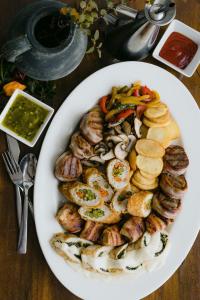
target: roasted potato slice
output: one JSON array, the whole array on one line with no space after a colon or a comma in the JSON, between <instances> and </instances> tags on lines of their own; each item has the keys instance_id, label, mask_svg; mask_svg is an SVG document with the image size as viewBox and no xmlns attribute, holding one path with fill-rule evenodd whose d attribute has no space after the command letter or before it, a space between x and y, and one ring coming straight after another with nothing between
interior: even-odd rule
<instances>
[{"instance_id":1,"label":"roasted potato slice","mask_svg":"<svg viewBox=\"0 0 200 300\"><path fill-rule=\"evenodd\" d=\"M171 119L170 123L165 127L149 128L147 135L147 138L150 139L155 140L158 142L165 148L169 145L171 141L180 137L180 131L178 126L175 120L173 119Z\"/></svg>"},{"instance_id":2,"label":"roasted potato slice","mask_svg":"<svg viewBox=\"0 0 200 300\"><path fill-rule=\"evenodd\" d=\"M158 105L154 107L150 107L146 109L144 113L145 117L149 118L150 119L158 118L163 116L164 115L168 112L168 108L167 105L161 102L157 104Z\"/></svg>"},{"instance_id":3,"label":"roasted potato slice","mask_svg":"<svg viewBox=\"0 0 200 300\"><path fill-rule=\"evenodd\" d=\"M170 119L162 123L157 123L153 121L152 121L149 119L145 117L143 119L143 123L147 126L151 128L154 128L162 126L163 127L168 126L170 122Z\"/></svg>"},{"instance_id":4,"label":"roasted potato slice","mask_svg":"<svg viewBox=\"0 0 200 300\"><path fill-rule=\"evenodd\" d=\"M136 157L137 155L135 149L133 149L130 153L128 159L129 159L129 163L132 170L135 171L137 167L136 166Z\"/></svg>"},{"instance_id":5,"label":"roasted potato slice","mask_svg":"<svg viewBox=\"0 0 200 300\"><path fill-rule=\"evenodd\" d=\"M138 155L136 159L136 164L139 169L150 174L152 174L156 176L158 176L161 172L163 168L163 160L160 158L151 158L140 155Z\"/></svg>"},{"instance_id":6,"label":"roasted potato slice","mask_svg":"<svg viewBox=\"0 0 200 300\"><path fill-rule=\"evenodd\" d=\"M146 178L149 179L149 178L152 179L156 178L158 176L151 174L150 174L141 170L140 171L141 175Z\"/></svg>"},{"instance_id":7,"label":"roasted potato slice","mask_svg":"<svg viewBox=\"0 0 200 300\"><path fill-rule=\"evenodd\" d=\"M178 125L176 121L172 118L170 123L169 124L166 128L169 138L169 140L173 140L179 138L180 136L180 130Z\"/></svg>"},{"instance_id":8,"label":"roasted potato slice","mask_svg":"<svg viewBox=\"0 0 200 300\"><path fill-rule=\"evenodd\" d=\"M156 141L149 139L141 139L139 140L138 140L135 146L135 148L138 154L149 157L154 158L159 158L163 157L165 153L165 149L161 146L161 144Z\"/></svg>"},{"instance_id":9,"label":"roasted potato slice","mask_svg":"<svg viewBox=\"0 0 200 300\"><path fill-rule=\"evenodd\" d=\"M133 176L135 180L141 184L146 185L151 185L155 183L156 182L156 178L155 177L149 178L144 177L138 169L134 174Z\"/></svg>"},{"instance_id":10,"label":"roasted potato slice","mask_svg":"<svg viewBox=\"0 0 200 300\"><path fill-rule=\"evenodd\" d=\"M156 118L146 118L149 120L155 123L161 124L165 123L169 121L171 117L170 118L170 114L168 111L166 114L160 117Z\"/></svg>"},{"instance_id":11,"label":"roasted potato slice","mask_svg":"<svg viewBox=\"0 0 200 300\"><path fill-rule=\"evenodd\" d=\"M158 179L156 179L155 183L150 185L145 185L140 183L133 178L135 177L132 177L132 183L140 189L143 190L152 190L156 188L157 188L158 184Z\"/></svg>"}]
</instances>

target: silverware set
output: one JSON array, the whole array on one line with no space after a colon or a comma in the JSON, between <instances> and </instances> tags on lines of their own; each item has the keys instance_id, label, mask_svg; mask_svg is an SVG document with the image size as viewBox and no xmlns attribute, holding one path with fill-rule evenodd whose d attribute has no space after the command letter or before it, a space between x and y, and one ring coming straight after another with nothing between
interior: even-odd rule
<instances>
[{"instance_id":1,"label":"silverware set","mask_svg":"<svg viewBox=\"0 0 200 300\"><path fill-rule=\"evenodd\" d=\"M28 217L28 207L33 216L33 206L31 201L30 201L28 196L29 190L34 184L35 171L36 172L37 159L35 155L31 153L25 155L19 163L20 148L18 143L15 139L8 135L7 134L8 151L4 152L2 155L7 171L16 189L16 197L17 217L19 228L18 253L23 254L27 253L27 239ZM21 191L23 194L24 201L22 201L21 196Z\"/></svg>"}]
</instances>

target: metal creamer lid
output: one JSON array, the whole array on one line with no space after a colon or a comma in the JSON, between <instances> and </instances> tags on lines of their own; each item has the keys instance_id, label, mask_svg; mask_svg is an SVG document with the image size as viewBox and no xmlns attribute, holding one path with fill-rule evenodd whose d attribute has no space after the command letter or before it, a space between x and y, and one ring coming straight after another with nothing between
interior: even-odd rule
<instances>
[{"instance_id":1,"label":"metal creamer lid","mask_svg":"<svg viewBox=\"0 0 200 300\"><path fill-rule=\"evenodd\" d=\"M146 18L148 19L148 21L156 25L160 26L164 26L168 24L175 18L176 12L176 7L175 3L170 1L171 0L155 0L153 4L147 3L144 10Z\"/></svg>"}]
</instances>

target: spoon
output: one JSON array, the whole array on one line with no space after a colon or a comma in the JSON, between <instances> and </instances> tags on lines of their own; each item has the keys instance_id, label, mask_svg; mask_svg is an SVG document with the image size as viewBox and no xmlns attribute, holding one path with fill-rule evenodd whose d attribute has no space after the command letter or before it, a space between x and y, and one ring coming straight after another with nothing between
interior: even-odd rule
<instances>
[{"instance_id":1,"label":"spoon","mask_svg":"<svg viewBox=\"0 0 200 300\"><path fill-rule=\"evenodd\" d=\"M36 170L37 160L35 155L31 153L25 155L22 160L20 164L22 168L23 178L24 198L23 210L21 223L20 225L20 229L18 245L18 252L21 254L25 254L27 250L27 232L28 212L28 202L29 202L28 198L28 194L30 187L32 187L34 183L34 179Z\"/></svg>"},{"instance_id":2,"label":"spoon","mask_svg":"<svg viewBox=\"0 0 200 300\"><path fill-rule=\"evenodd\" d=\"M34 214L33 205L31 201L30 200L29 198L28 203L29 209L33 218L34 218ZM24 163L24 159L27 157L23 157L20 162L19 164L22 171L23 174L25 164Z\"/></svg>"}]
</instances>

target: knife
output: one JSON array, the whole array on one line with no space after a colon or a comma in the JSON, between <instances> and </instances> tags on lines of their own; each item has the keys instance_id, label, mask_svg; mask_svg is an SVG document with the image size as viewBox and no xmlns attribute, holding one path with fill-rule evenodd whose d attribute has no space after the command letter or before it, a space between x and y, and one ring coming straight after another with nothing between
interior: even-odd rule
<instances>
[{"instance_id":1,"label":"knife","mask_svg":"<svg viewBox=\"0 0 200 300\"><path fill-rule=\"evenodd\" d=\"M11 152L14 158L18 163L19 160L20 150L19 145L16 139L15 139L9 135L6 135L8 147L10 152ZM16 200L17 214L18 226L20 227L22 211L22 204L20 191L19 187L16 186L15 188L16 190Z\"/></svg>"}]
</instances>

